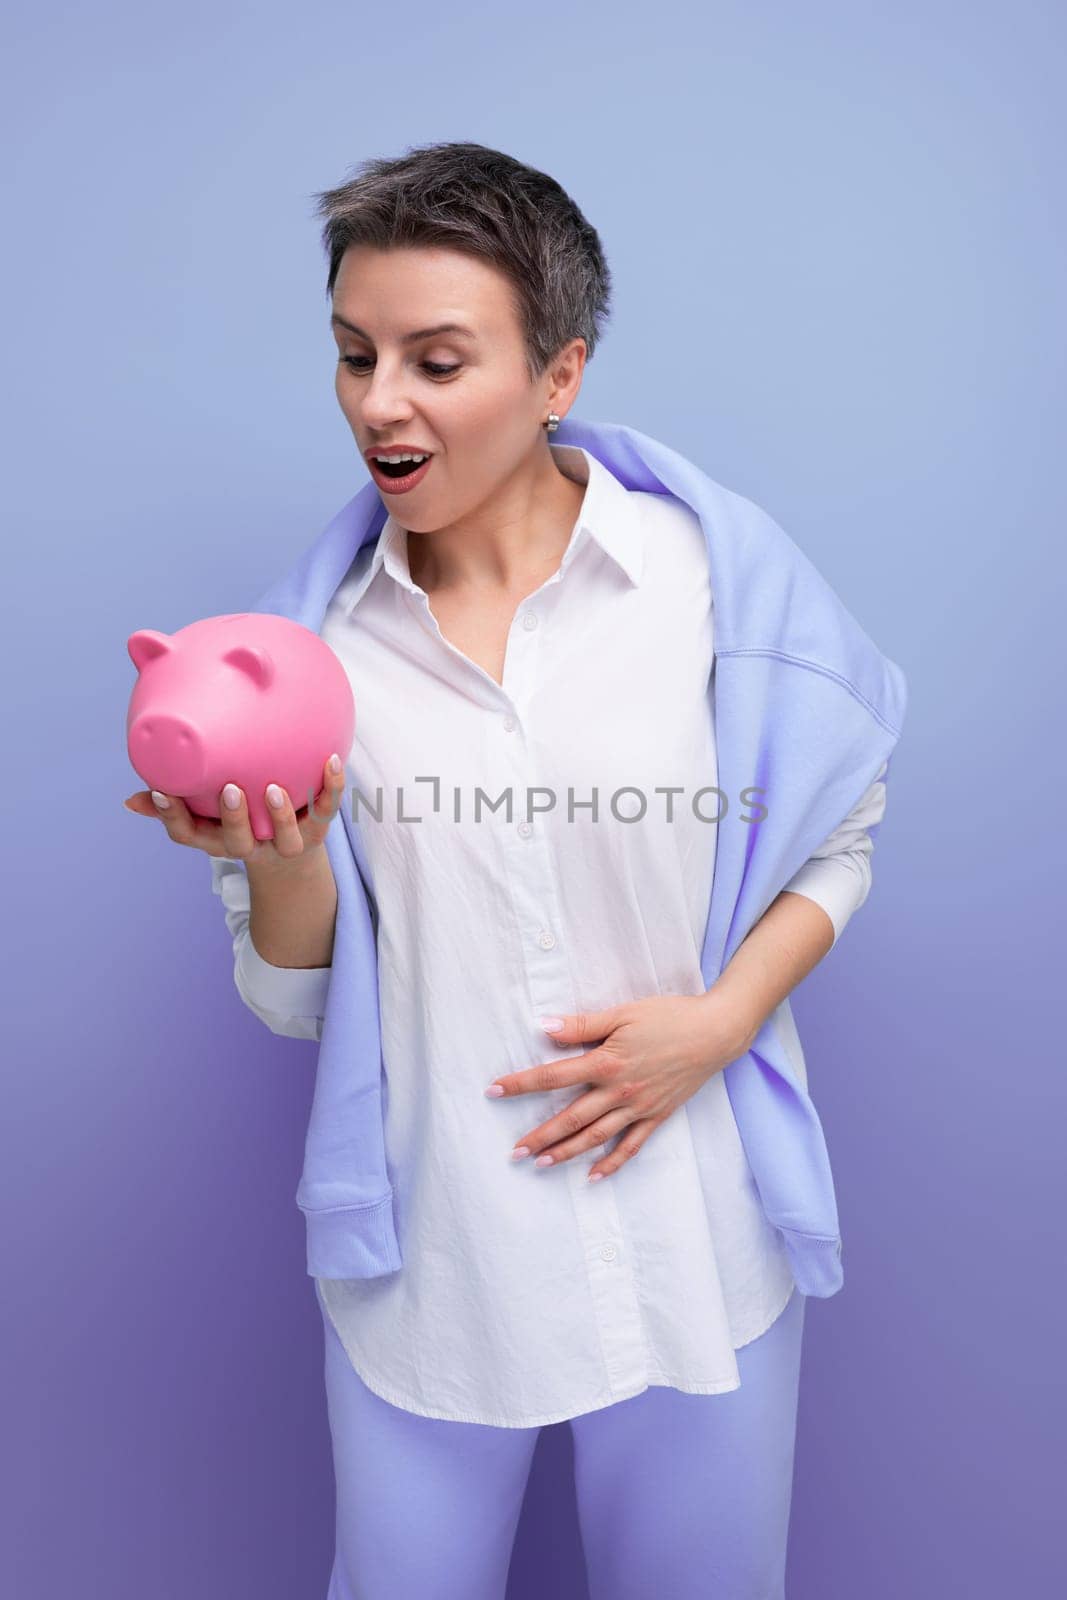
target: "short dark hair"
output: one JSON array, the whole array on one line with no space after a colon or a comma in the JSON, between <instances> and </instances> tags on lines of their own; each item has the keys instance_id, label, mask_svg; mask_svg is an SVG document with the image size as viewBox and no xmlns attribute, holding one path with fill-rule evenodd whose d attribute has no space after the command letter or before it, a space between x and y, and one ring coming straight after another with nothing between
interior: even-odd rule
<instances>
[{"instance_id":1,"label":"short dark hair","mask_svg":"<svg viewBox=\"0 0 1067 1600\"><path fill-rule=\"evenodd\" d=\"M554 357L576 336L585 340L588 361L592 357L610 306L611 278L597 232L556 179L501 152L473 142L444 142L411 147L398 158L370 158L344 184L314 194L317 215L325 219L321 237L329 260L327 294L332 296L342 257L349 247L357 244L382 249L423 245L449 247L491 262L507 276L522 329L531 382L543 374Z\"/></svg>"}]
</instances>

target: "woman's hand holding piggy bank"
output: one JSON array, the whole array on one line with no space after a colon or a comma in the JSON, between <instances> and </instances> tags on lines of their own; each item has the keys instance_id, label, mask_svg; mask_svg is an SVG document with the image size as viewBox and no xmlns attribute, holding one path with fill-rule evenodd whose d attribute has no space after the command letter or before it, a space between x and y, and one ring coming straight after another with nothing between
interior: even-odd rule
<instances>
[{"instance_id":1,"label":"woman's hand holding piggy bank","mask_svg":"<svg viewBox=\"0 0 1067 1600\"><path fill-rule=\"evenodd\" d=\"M338 658L317 634L297 623L266 613L244 613L206 619L169 635L145 629L131 636L126 647L139 672L126 721L131 765L150 786L124 802L128 810L162 819L171 838L211 854L271 865L289 863L321 846L344 793L344 764L354 739L355 707L348 678ZM307 802L297 807L291 797L307 794Z\"/></svg>"},{"instance_id":2,"label":"woman's hand holding piggy bank","mask_svg":"<svg viewBox=\"0 0 1067 1600\"><path fill-rule=\"evenodd\" d=\"M199 849L212 856L238 859L253 865L282 865L296 861L324 843L327 829L340 804L345 782L343 765L339 759L336 772L326 765L321 792L316 795L312 806L298 816L287 793L277 785L269 785L265 794L269 804L276 796L280 804L272 809L273 833L271 840L259 841L252 830L246 798L238 786L229 782L220 793L220 822L208 821L194 814L180 797L163 795L160 791L139 791L122 802L128 810L162 820L172 841ZM236 802L231 810L229 800Z\"/></svg>"}]
</instances>

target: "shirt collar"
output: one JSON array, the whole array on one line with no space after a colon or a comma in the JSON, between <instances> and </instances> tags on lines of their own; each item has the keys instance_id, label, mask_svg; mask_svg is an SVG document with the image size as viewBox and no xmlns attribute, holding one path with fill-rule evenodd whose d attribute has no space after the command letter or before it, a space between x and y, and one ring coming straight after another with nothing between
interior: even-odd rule
<instances>
[{"instance_id":1,"label":"shirt collar","mask_svg":"<svg viewBox=\"0 0 1067 1600\"><path fill-rule=\"evenodd\" d=\"M560 573L565 573L584 541L589 537L620 567L635 587L640 581L644 564L643 534L639 510L630 492L598 458L583 447L549 444L558 467L567 478L585 486L585 493L572 535L560 564ZM349 581L341 598L346 612L353 611L382 566L399 585L413 592L419 592L410 575L406 529L389 514L376 541L372 560L358 579Z\"/></svg>"}]
</instances>

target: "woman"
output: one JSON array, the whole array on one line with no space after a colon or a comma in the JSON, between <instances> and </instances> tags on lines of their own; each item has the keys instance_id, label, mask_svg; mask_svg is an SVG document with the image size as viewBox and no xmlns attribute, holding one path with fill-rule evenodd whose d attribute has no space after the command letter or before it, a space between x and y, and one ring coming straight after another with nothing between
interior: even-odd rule
<instances>
[{"instance_id":1,"label":"woman","mask_svg":"<svg viewBox=\"0 0 1067 1600\"><path fill-rule=\"evenodd\" d=\"M326 1344L326 1380L337 1486L337 1546L329 1597L501 1597L538 1429L565 1419L573 1430L578 1506L591 1595L637 1600L654 1592L760 1600L783 1592L804 1297L838 1288L840 1244L828 1165L786 996L831 948L870 887L869 856L903 708L903 681L767 516L633 429L567 422L608 307L610 279L596 232L553 179L478 144L438 144L365 165L354 179L321 195L340 404L372 477L286 580L256 605L314 625L347 667L357 704L356 744L305 810L273 785L274 841L254 841L243 794L227 784L220 823L194 818L177 796L136 797L176 841L206 850L234 939L235 980L244 1001L274 1032L323 1041L301 1190Z\"/></svg>"}]
</instances>

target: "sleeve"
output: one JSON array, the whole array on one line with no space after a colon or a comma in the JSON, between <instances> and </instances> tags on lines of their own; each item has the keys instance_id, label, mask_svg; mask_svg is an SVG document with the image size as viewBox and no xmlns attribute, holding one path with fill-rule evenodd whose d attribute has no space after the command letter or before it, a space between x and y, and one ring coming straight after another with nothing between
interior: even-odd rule
<instances>
[{"instance_id":1,"label":"sleeve","mask_svg":"<svg viewBox=\"0 0 1067 1600\"><path fill-rule=\"evenodd\" d=\"M227 926L233 941L235 985L242 1001L271 1031L281 1036L321 1041L327 996L332 968L280 968L265 961L255 949L249 931L250 895L247 877L242 861L229 858L211 858L212 891L222 899Z\"/></svg>"},{"instance_id":2,"label":"sleeve","mask_svg":"<svg viewBox=\"0 0 1067 1600\"><path fill-rule=\"evenodd\" d=\"M881 822L886 807L886 762L855 808L782 889L804 895L819 904L833 922L835 946L851 916L866 901L871 885L870 858L874 847L872 833Z\"/></svg>"}]
</instances>

